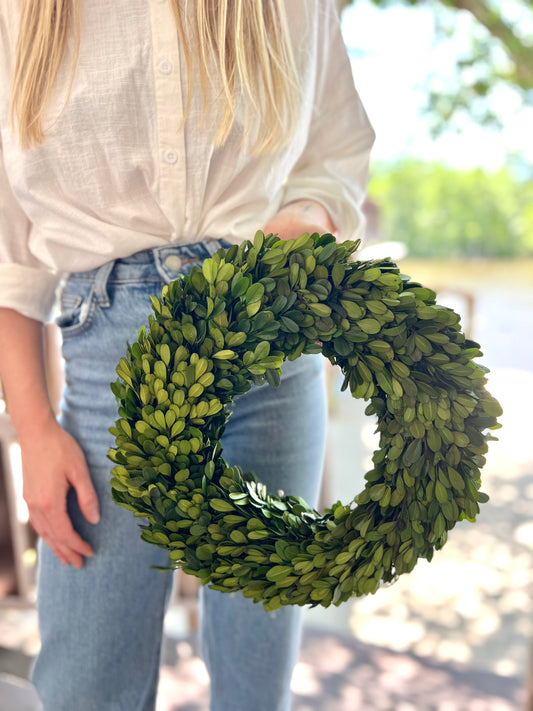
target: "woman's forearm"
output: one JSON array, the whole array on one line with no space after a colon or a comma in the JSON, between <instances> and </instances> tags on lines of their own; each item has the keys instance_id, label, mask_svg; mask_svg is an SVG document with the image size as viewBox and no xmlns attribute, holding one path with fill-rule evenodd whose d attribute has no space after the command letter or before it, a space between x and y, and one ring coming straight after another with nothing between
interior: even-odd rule
<instances>
[{"instance_id":1,"label":"woman's forearm","mask_svg":"<svg viewBox=\"0 0 533 711\"><path fill-rule=\"evenodd\" d=\"M99 504L83 453L76 441L58 425L49 399L45 373L43 347L43 325L10 309L0 308L0 330L5 336L0 353L0 370L9 413L21 446L24 484L23 491L28 507L31 522L37 532L63 563L81 567L85 557L93 555L93 549L74 529L67 511L67 495L72 486L75 490L79 506L86 519L92 523L99 521Z\"/></svg>"},{"instance_id":2,"label":"woman's forearm","mask_svg":"<svg viewBox=\"0 0 533 711\"><path fill-rule=\"evenodd\" d=\"M55 417L49 400L45 373L43 347L43 324L8 308L0 308L0 331L3 335L3 342L0 351L0 375L10 417L20 439L30 438L35 431L42 428L43 424Z\"/></svg>"}]
</instances>

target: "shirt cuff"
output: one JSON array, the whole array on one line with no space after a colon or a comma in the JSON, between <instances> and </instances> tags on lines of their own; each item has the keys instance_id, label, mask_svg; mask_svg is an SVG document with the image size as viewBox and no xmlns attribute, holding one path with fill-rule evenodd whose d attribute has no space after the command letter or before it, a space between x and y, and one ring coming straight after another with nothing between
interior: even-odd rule
<instances>
[{"instance_id":1,"label":"shirt cuff","mask_svg":"<svg viewBox=\"0 0 533 711\"><path fill-rule=\"evenodd\" d=\"M28 317L45 323L50 320L55 302L55 295L56 289L61 279L61 275L44 269L39 269L16 264L0 264L0 307L12 309Z\"/></svg>"}]
</instances>

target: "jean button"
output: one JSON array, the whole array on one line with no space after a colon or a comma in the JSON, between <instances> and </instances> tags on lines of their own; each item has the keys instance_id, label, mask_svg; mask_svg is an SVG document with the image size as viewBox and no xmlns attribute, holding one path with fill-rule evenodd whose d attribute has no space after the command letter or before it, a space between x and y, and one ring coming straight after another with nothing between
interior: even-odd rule
<instances>
[{"instance_id":1,"label":"jean button","mask_svg":"<svg viewBox=\"0 0 533 711\"><path fill-rule=\"evenodd\" d=\"M179 256L175 255L168 255L165 260L165 266L170 270L177 271L181 268L182 262Z\"/></svg>"}]
</instances>

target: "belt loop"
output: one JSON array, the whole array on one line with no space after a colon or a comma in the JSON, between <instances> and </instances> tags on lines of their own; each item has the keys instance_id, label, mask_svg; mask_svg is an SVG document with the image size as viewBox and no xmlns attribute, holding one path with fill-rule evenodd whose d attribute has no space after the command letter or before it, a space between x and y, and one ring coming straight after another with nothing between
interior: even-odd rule
<instances>
[{"instance_id":1,"label":"belt loop","mask_svg":"<svg viewBox=\"0 0 533 711\"><path fill-rule=\"evenodd\" d=\"M155 247L150 250L157 270L160 275L165 283L169 283L171 278L167 272L164 265L163 260L163 254L164 250L168 250L168 245L163 246Z\"/></svg>"},{"instance_id":2,"label":"belt loop","mask_svg":"<svg viewBox=\"0 0 533 711\"><path fill-rule=\"evenodd\" d=\"M222 240L216 239L205 240L204 245L208 252L210 257L217 253L220 248L223 247Z\"/></svg>"},{"instance_id":3,"label":"belt loop","mask_svg":"<svg viewBox=\"0 0 533 711\"><path fill-rule=\"evenodd\" d=\"M211 239L205 241L204 244L210 256L213 256L218 250L222 248L226 248L224 244L222 239Z\"/></svg>"},{"instance_id":4,"label":"belt loop","mask_svg":"<svg viewBox=\"0 0 533 711\"><path fill-rule=\"evenodd\" d=\"M93 289L98 302L102 307L107 308L111 305L107 290L107 282L115 264L115 260L107 262L97 269L96 272Z\"/></svg>"}]
</instances>

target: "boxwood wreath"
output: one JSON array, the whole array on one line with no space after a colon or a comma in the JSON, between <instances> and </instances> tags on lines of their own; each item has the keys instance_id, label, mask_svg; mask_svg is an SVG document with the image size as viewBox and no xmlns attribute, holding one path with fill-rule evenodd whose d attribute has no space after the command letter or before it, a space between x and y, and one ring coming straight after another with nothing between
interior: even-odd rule
<instances>
[{"instance_id":1,"label":"boxwood wreath","mask_svg":"<svg viewBox=\"0 0 533 711\"><path fill-rule=\"evenodd\" d=\"M481 354L478 345L461 333L459 315L435 302L435 293L401 274L391 260L347 261L359 242L336 243L332 235L306 235L286 242L258 231L253 241L222 250L164 288L160 298L152 297L153 316L117 366L119 380L111 386L119 402L119 418L111 431L117 441L109 456L115 464L111 483L114 501L145 520L141 536L146 542L168 549L171 568L180 567L220 592L240 591L270 611L284 605L330 605L376 591L380 585L412 570L419 558L429 559L446 543L448 532L460 519L474 520L487 496L480 491L480 470L501 406L484 388L486 369L472 360ZM320 353L340 367L352 396L369 401L365 414L376 416L380 440L363 491L348 505L337 502L321 515L300 498L269 492L252 474L224 461L220 442L233 398L260 384L278 385L283 359L293 360L306 353Z\"/></svg>"}]
</instances>

